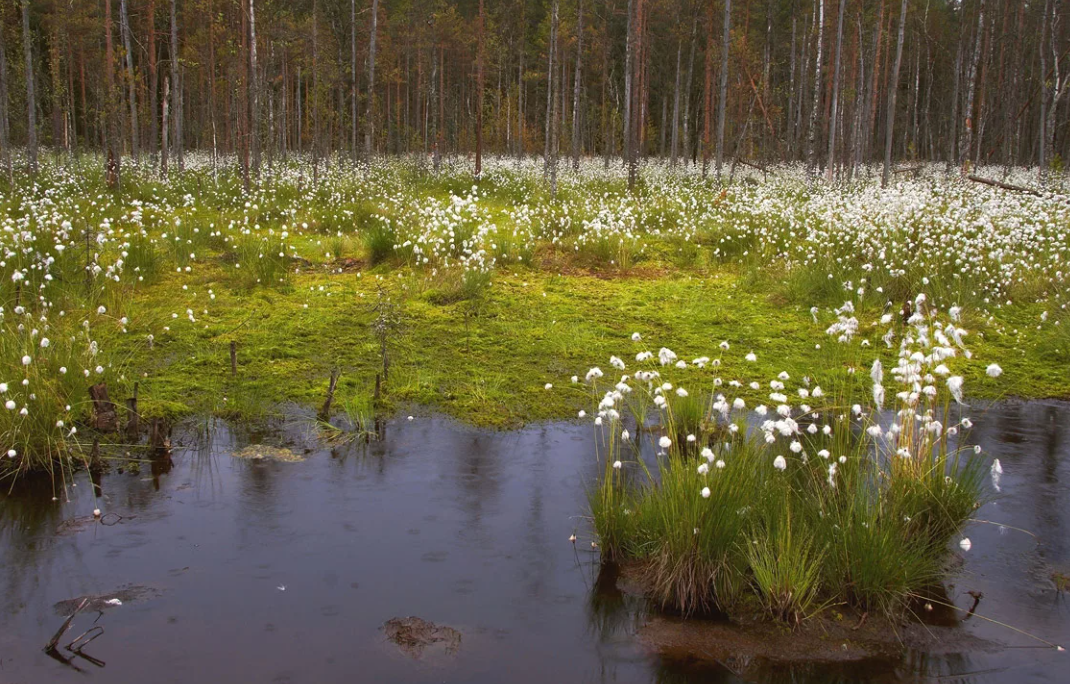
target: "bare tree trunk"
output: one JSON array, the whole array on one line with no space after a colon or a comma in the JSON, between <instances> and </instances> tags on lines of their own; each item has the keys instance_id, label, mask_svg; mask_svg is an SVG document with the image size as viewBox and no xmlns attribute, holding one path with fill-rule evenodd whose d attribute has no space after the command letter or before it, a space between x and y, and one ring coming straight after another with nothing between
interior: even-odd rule
<instances>
[{"instance_id":1,"label":"bare tree trunk","mask_svg":"<svg viewBox=\"0 0 1070 684\"><path fill-rule=\"evenodd\" d=\"M558 9L557 0L555 0L552 11L552 21L548 47L547 96L544 141L544 176L549 176L551 163L553 118L555 116L553 90L554 78L554 57L556 42L557 13Z\"/></svg>"},{"instance_id":2,"label":"bare tree trunk","mask_svg":"<svg viewBox=\"0 0 1070 684\"><path fill-rule=\"evenodd\" d=\"M690 107L693 84L693 69L698 19L697 12L693 19L690 42L688 66L684 96L683 128L682 143L682 147L686 166L686 161L691 155L691 144L690 131L691 109Z\"/></svg>"},{"instance_id":3,"label":"bare tree trunk","mask_svg":"<svg viewBox=\"0 0 1070 684\"><path fill-rule=\"evenodd\" d=\"M107 185L111 188L119 188L120 178L120 166L121 150L117 149L119 145L119 128L117 124L117 94L115 90L114 75L114 54L112 30L111 0L105 0L104 30L105 34L105 50L104 71L105 91L104 95L105 138L105 174Z\"/></svg>"},{"instance_id":4,"label":"bare tree trunk","mask_svg":"<svg viewBox=\"0 0 1070 684\"><path fill-rule=\"evenodd\" d=\"M158 94L159 85L158 78L155 18L156 14L155 5L155 0L148 0L148 6L146 22L147 27L147 45L149 76L149 135L150 141L149 148L152 161L155 165L159 143L158 139L159 133L157 116L159 111Z\"/></svg>"},{"instance_id":5,"label":"bare tree trunk","mask_svg":"<svg viewBox=\"0 0 1070 684\"><path fill-rule=\"evenodd\" d=\"M260 96L259 92L255 16L255 0L249 0L249 74L248 78L249 106L249 127L248 132L251 151L251 171L254 176L259 177L261 161L260 130Z\"/></svg>"},{"instance_id":6,"label":"bare tree trunk","mask_svg":"<svg viewBox=\"0 0 1070 684\"><path fill-rule=\"evenodd\" d=\"M174 116L174 154L177 168L180 173L184 170L183 114L183 100L181 74L179 61L178 27L177 16L177 0L171 0L171 75Z\"/></svg>"},{"instance_id":7,"label":"bare tree trunk","mask_svg":"<svg viewBox=\"0 0 1070 684\"><path fill-rule=\"evenodd\" d=\"M724 147L728 74L730 43L731 17L731 0L724 0L724 11L722 45L721 66L718 105L717 134L716 163L716 172L719 180L721 176L724 156Z\"/></svg>"},{"instance_id":8,"label":"bare tree trunk","mask_svg":"<svg viewBox=\"0 0 1070 684\"><path fill-rule=\"evenodd\" d=\"M792 6L792 27L790 51L789 79L787 113L787 132L789 156L793 157L795 153L795 143L796 129L794 124L795 118L796 61L797 37L797 18L794 0Z\"/></svg>"},{"instance_id":9,"label":"bare tree trunk","mask_svg":"<svg viewBox=\"0 0 1070 684\"><path fill-rule=\"evenodd\" d=\"M131 35L127 7L127 0L120 0L120 26L125 54L125 65L128 90L128 101L130 116L132 155L135 160L139 159L140 153L139 128L135 90L136 86L133 63L133 55L131 47Z\"/></svg>"},{"instance_id":10,"label":"bare tree trunk","mask_svg":"<svg viewBox=\"0 0 1070 684\"><path fill-rule=\"evenodd\" d=\"M829 139L827 161L827 177L830 182L833 178L835 166L835 149L837 133L838 110L840 87L842 45L844 17L846 10L846 0L840 0L839 15L837 29L837 38L834 62L833 83L830 122L829 120Z\"/></svg>"},{"instance_id":11,"label":"bare tree trunk","mask_svg":"<svg viewBox=\"0 0 1070 684\"><path fill-rule=\"evenodd\" d=\"M476 109L476 136L475 179L480 179L482 171L483 122L484 90L484 64L485 60L484 31L484 5L483 0L479 0L477 62L477 86Z\"/></svg>"},{"instance_id":12,"label":"bare tree trunk","mask_svg":"<svg viewBox=\"0 0 1070 684\"><path fill-rule=\"evenodd\" d=\"M679 136L679 117L681 78L682 41L678 39L673 97L672 121L671 126L672 129L670 147L670 166L675 167L677 163Z\"/></svg>"},{"instance_id":13,"label":"bare tree trunk","mask_svg":"<svg viewBox=\"0 0 1070 684\"><path fill-rule=\"evenodd\" d=\"M373 155L374 129L375 76L376 54L377 24L379 0L372 0L372 6L371 29L369 43L369 80L367 94L366 127L365 140L365 156L369 161Z\"/></svg>"},{"instance_id":14,"label":"bare tree trunk","mask_svg":"<svg viewBox=\"0 0 1070 684\"><path fill-rule=\"evenodd\" d=\"M624 77L624 92L625 90L623 125L623 160L626 165L630 166L632 154L632 145L631 134L632 124L631 120L633 115L632 108L632 88L633 40L635 4L635 0L628 0L627 12L626 43Z\"/></svg>"},{"instance_id":15,"label":"bare tree trunk","mask_svg":"<svg viewBox=\"0 0 1070 684\"><path fill-rule=\"evenodd\" d=\"M577 37L577 52L574 77L574 81L572 129L572 156L573 170L579 172L580 146L580 106L583 46L583 0L578 0Z\"/></svg>"},{"instance_id":16,"label":"bare tree trunk","mask_svg":"<svg viewBox=\"0 0 1070 684\"><path fill-rule=\"evenodd\" d=\"M29 18L30 14L30 0L23 0L22 5L23 45L25 64L26 96L27 104L27 145L28 169L31 174L37 174L37 141L36 118L36 103L34 85L34 77L32 43Z\"/></svg>"},{"instance_id":17,"label":"bare tree trunk","mask_svg":"<svg viewBox=\"0 0 1070 684\"><path fill-rule=\"evenodd\" d=\"M319 115L318 66L319 49L318 32L318 0L313 0L312 26L313 57L312 66L312 86L310 95L306 99L309 103L310 114L312 118L312 140L313 180L314 185L318 186L319 172L318 164L319 160L319 129L320 119Z\"/></svg>"},{"instance_id":18,"label":"bare tree trunk","mask_svg":"<svg viewBox=\"0 0 1070 684\"><path fill-rule=\"evenodd\" d=\"M901 7L895 58L889 86L885 142L885 149L884 164L882 176L882 187L887 187L891 173L893 139L896 110L896 101L901 63L905 29L907 6L907 0L902 0Z\"/></svg>"},{"instance_id":19,"label":"bare tree trunk","mask_svg":"<svg viewBox=\"0 0 1070 684\"><path fill-rule=\"evenodd\" d=\"M810 172L814 173L817 167L817 149L816 145L818 117L820 112L822 77L822 57L824 22L824 0L818 0L818 11L817 36L814 89L812 108L810 114L807 151L808 165Z\"/></svg>"},{"instance_id":20,"label":"bare tree trunk","mask_svg":"<svg viewBox=\"0 0 1070 684\"><path fill-rule=\"evenodd\" d=\"M351 119L351 158L356 161L358 145L358 123L357 72L356 6L356 0L350 0L350 17L351 57L350 64L351 70L350 77Z\"/></svg>"},{"instance_id":21,"label":"bare tree trunk","mask_svg":"<svg viewBox=\"0 0 1070 684\"><path fill-rule=\"evenodd\" d=\"M973 118L974 100L976 89L976 80L983 39L983 28L985 4L985 0L980 0L976 35L973 55L969 67L964 115L964 124L962 132L962 139L959 149L959 164L963 177L969 173L969 156L972 148L973 130Z\"/></svg>"},{"instance_id":22,"label":"bare tree trunk","mask_svg":"<svg viewBox=\"0 0 1070 684\"><path fill-rule=\"evenodd\" d=\"M706 179L708 172L711 142L712 77L713 33L713 19L712 2L707 7L707 42L704 68L705 74L703 94L703 132L701 144L702 150L702 178Z\"/></svg>"},{"instance_id":23,"label":"bare tree trunk","mask_svg":"<svg viewBox=\"0 0 1070 684\"><path fill-rule=\"evenodd\" d=\"M161 175L165 181L168 176L168 149L169 143L168 139L169 131L169 103L170 85L169 78L165 75L164 80L162 110L162 128L161 126L162 139L160 159L160 163Z\"/></svg>"},{"instance_id":24,"label":"bare tree trunk","mask_svg":"<svg viewBox=\"0 0 1070 684\"><path fill-rule=\"evenodd\" d=\"M212 158L213 180L217 181L218 149L216 115L216 76L215 43L213 34L214 22L213 2L209 0L209 22L208 26L209 36L208 40L209 46L209 102L212 137ZM155 122L155 114L153 114L153 122ZM155 100L155 92L152 96Z\"/></svg>"},{"instance_id":25,"label":"bare tree trunk","mask_svg":"<svg viewBox=\"0 0 1070 684\"><path fill-rule=\"evenodd\" d=\"M13 173L10 142L9 101L8 78L4 32L0 29L0 160L4 165L9 182L13 182ZM4 16L0 13L0 26Z\"/></svg>"},{"instance_id":26,"label":"bare tree trunk","mask_svg":"<svg viewBox=\"0 0 1070 684\"><path fill-rule=\"evenodd\" d=\"M551 200L556 202L558 155L558 144L559 126L558 122L559 110L559 98L552 96L556 87L554 80L555 76L553 67L550 70L548 87L551 94L552 107L550 129L551 138L550 145L550 176ZM553 57L557 50L559 27L559 15L558 0L554 0L552 17L550 55L550 63L553 64Z\"/></svg>"}]
</instances>

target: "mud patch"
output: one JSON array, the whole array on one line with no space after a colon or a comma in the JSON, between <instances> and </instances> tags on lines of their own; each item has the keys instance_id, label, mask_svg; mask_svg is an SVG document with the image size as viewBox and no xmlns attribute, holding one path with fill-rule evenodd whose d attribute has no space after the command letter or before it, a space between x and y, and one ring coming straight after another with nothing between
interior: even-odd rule
<instances>
[{"instance_id":1,"label":"mud patch","mask_svg":"<svg viewBox=\"0 0 1070 684\"><path fill-rule=\"evenodd\" d=\"M305 456L294 453L291 449L260 444L248 446L236 452L231 453L233 457L243 460L254 461L264 461L287 462L291 463L305 461Z\"/></svg>"},{"instance_id":2,"label":"mud patch","mask_svg":"<svg viewBox=\"0 0 1070 684\"><path fill-rule=\"evenodd\" d=\"M426 652L443 652L447 655L454 655L460 648L462 637L460 632L448 626L441 626L417 617L410 616L406 618L393 618L384 623L383 630L388 640L396 644L402 652L415 660L424 656Z\"/></svg>"}]
</instances>

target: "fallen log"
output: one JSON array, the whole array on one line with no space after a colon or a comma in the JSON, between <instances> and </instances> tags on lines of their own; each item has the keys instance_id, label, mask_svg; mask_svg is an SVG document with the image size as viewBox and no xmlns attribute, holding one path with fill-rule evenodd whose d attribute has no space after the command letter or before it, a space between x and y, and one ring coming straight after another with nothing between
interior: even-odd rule
<instances>
[{"instance_id":1,"label":"fallen log","mask_svg":"<svg viewBox=\"0 0 1070 684\"><path fill-rule=\"evenodd\" d=\"M966 177L971 181L999 188L1010 191L1020 192L1038 197L1044 197L1041 192L1031 188L1007 183L970 174Z\"/></svg>"}]
</instances>

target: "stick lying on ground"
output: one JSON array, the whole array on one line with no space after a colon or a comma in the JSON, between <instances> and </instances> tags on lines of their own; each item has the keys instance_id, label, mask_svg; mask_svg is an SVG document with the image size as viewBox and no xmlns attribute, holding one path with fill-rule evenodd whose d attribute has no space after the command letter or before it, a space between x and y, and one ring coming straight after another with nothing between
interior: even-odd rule
<instances>
[{"instance_id":1,"label":"stick lying on ground","mask_svg":"<svg viewBox=\"0 0 1070 684\"><path fill-rule=\"evenodd\" d=\"M985 178L971 174L967 176L968 179L975 182L992 186L1011 191L1021 192L1039 197L1043 197L1042 193L1034 189Z\"/></svg>"}]
</instances>

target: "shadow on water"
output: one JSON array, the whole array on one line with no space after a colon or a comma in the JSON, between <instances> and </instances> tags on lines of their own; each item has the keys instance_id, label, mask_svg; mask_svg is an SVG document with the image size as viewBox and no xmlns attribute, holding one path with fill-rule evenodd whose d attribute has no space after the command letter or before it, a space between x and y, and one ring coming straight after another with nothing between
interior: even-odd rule
<instances>
[{"instance_id":1,"label":"shadow on water","mask_svg":"<svg viewBox=\"0 0 1070 684\"><path fill-rule=\"evenodd\" d=\"M598 475L591 427L552 423L514 432L484 432L428 416L384 425L385 440L322 444L302 414L262 428L202 420L175 428L170 456L107 468L92 483L84 474L56 501L49 481L27 480L14 492L0 494L0 682L42 682L333 681L602 682L1041 682L1059 678L1068 663L1064 657L988 620L1018 626L1054 643L1070 643L1070 607L1051 581L1056 572L1070 572L1067 538L1070 508L1070 406L1056 401L998 405L977 413L969 440L1003 462L1000 494L965 531L974 544L940 598L961 611L936 611L929 621L963 635L929 651L903 649L896 654L847 662L798 662L766 642L762 657L723 643L652 641L646 634L653 622L688 630L677 618L659 613L633 591L616 566L600 564L586 519L586 488ZM389 619L413 615L461 633L457 654L410 657L386 641L381 627ZM41 650L82 597L99 610L77 614L62 645L98 626L101 632L85 651L97 664L60 647L58 653L82 671L67 667ZM250 445L287 459L233 457ZM979 594L984 594L973 619L960 621Z\"/></svg>"}]
</instances>

